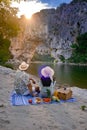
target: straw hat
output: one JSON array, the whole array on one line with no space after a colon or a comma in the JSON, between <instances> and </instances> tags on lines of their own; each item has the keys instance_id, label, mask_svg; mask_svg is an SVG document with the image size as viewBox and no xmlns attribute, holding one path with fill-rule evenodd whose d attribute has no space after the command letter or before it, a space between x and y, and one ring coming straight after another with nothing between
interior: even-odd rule
<instances>
[{"instance_id":1,"label":"straw hat","mask_svg":"<svg viewBox=\"0 0 87 130\"><path fill-rule=\"evenodd\" d=\"M22 70L28 70L26 69L30 66L25 62L24 61L20 64L22 65L19 65L19 69Z\"/></svg>"},{"instance_id":2,"label":"straw hat","mask_svg":"<svg viewBox=\"0 0 87 130\"><path fill-rule=\"evenodd\" d=\"M51 67L47 66L41 70L41 72L42 76L46 77L50 77L52 79L53 74L54 76L54 71Z\"/></svg>"}]
</instances>

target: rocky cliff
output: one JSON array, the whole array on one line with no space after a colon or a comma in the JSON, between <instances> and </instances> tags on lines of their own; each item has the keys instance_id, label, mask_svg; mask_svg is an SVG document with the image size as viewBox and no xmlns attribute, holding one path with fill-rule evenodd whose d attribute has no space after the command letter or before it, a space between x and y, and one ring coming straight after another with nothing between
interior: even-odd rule
<instances>
[{"instance_id":1,"label":"rocky cliff","mask_svg":"<svg viewBox=\"0 0 87 130\"><path fill-rule=\"evenodd\" d=\"M72 2L69 4L61 4L61 6L56 9L48 9L42 10L39 12L33 15L31 20L27 21L27 22L25 21L23 25L25 25L24 31L20 35L20 36L12 40L11 48L10 49L15 59L23 60L24 58L28 63L31 60L34 54L35 50L39 53L44 54L45 54L49 53L59 61L61 60L59 58L61 54L65 59L68 59L71 55L72 53L71 44L75 42L77 36L86 32L87 32L87 2L83 1L80 2Z\"/></svg>"}]
</instances>

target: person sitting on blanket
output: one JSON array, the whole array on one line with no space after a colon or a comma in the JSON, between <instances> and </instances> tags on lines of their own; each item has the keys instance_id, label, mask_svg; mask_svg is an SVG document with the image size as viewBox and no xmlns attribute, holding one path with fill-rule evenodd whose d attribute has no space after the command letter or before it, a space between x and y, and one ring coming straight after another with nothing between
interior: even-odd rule
<instances>
[{"instance_id":1,"label":"person sitting on blanket","mask_svg":"<svg viewBox=\"0 0 87 130\"><path fill-rule=\"evenodd\" d=\"M40 79L41 80L40 84L41 82L40 87L41 85L41 92L40 93L42 97L47 97L48 95L47 94L47 90L49 90L51 95L52 95L54 91L54 87L56 82L54 76L54 71L51 67L47 66L41 70L41 75L42 75Z\"/></svg>"},{"instance_id":2,"label":"person sitting on blanket","mask_svg":"<svg viewBox=\"0 0 87 130\"><path fill-rule=\"evenodd\" d=\"M24 61L19 65L19 69L16 71L14 85L14 90L15 90L17 94L26 95L30 94L34 96L39 93L39 87L34 83L32 83L32 81L28 73L24 72L28 69L29 65L25 62ZM33 87L32 84L35 84Z\"/></svg>"}]
</instances>

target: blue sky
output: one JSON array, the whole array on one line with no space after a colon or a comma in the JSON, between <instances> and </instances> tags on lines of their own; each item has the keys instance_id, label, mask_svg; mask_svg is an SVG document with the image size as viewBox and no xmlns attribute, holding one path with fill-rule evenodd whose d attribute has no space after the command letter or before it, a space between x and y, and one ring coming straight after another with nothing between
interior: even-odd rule
<instances>
[{"instance_id":1,"label":"blue sky","mask_svg":"<svg viewBox=\"0 0 87 130\"><path fill-rule=\"evenodd\" d=\"M41 1L43 3L47 3L49 6L56 7L60 5L62 3L69 3L73 0L38 0Z\"/></svg>"}]
</instances>

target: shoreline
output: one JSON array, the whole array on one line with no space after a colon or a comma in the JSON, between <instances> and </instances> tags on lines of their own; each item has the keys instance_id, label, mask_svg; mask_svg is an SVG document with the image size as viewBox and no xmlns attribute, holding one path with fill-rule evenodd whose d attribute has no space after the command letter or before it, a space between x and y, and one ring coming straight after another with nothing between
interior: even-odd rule
<instances>
[{"instance_id":1,"label":"shoreline","mask_svg":"<svg viewBox=\"0 0 87 130\"><path fill-rule=\"evenodd\" d=\"M66 63L61 62L57 62L53 63L55 62L42 61L30 61L29 64L34 63L43 63L56 64L60 65L61 64L66 65L70 65L83 66L87 66L87 63L68 63L64 62ZM13 60L10 61L6 63L16 64L15 63L15 61L11 61ZM20 64L20 61L17 61L17 64Z\"/></svg>"},{"instance_id":2,"label":"shoreline","mask_svg":"<svg viewBox=\"0 0 87 130\"><path fill-rule=\"evenodd\" d=\"M70 65L83 66L87 66L87 64L75 63L66 63L58 62L60 63L56 62L58 63L47 62L35 61L31 61L30 64L33 63L38 63L36 64L41 63L47 63L52 64L65 65Z\"/></svg>"},{"instance_id":3,"label":"shoreline","mask_svg":"<svg viewBox=\"0 0 87 130\"><path fill-rule=\"evenodd\" d=\"M0 65L0 73L4 74L8 75L6 74L14 76L16 71L15 69L8 68ZM29 74L30 76L36 78L38 81L39 77L35 76L36 75ZM75 86L70 86L71 88L76 87L80 89L85 90L83 89L87 90L86 88L82 88ZM63 83L57 83L58 87L59 86L66 84L66 83L61 84ZM68 84L67 84L68 86L70 85Z\"/></svg>"}]
</instances>

